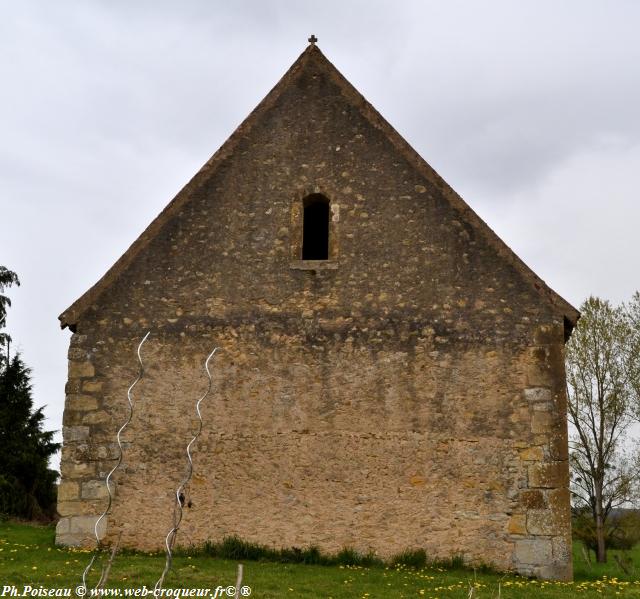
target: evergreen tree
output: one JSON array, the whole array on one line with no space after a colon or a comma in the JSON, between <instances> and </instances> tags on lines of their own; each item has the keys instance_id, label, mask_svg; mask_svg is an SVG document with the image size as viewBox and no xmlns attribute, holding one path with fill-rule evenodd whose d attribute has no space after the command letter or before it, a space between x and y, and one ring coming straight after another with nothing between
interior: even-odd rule
<instances>
[{"instance_id":1,"label":"evergreen tree","mask_svg":"<svg viewBox=\"0 0 640 599\"><path fill-rule=\"evenodd\" d=\"M55 512L57 472L48 468L49 459L59 448L59 444L53 442L53 431L43 431L44 419L43 408L34 409L29 369L23 362L19 353L9 360L8 352L0 352L0 514L29 519L52 518ZM2 331L6 321L6 308L11 305L9 299L0 293L0 350L11 339ZM0 292L12 284L19 284L17 275L0 265Z\"/></svg>"},{"instance_id":2,"label":"evergreen tree","mask_svg":"<svg viewBox=\"0 0 640 599\"><path fill-rule=\"evenodd\" d=\"M3 294L5 287L9 287L12 285L20 285L18 277L13 271L9 270L5 266L0 266L0 349L6 345L7 346L7 350L6 354L8 355L8 347L12 337L2 331L6 324L6 309L11 306L11 302L9 298ZM0 352L0 370L6 358Z\"/></svg>"},{"instance_id":3,"label":"evergreen tree","mask_svg":"<svg viewBox=\"0 0 640 599\"><path fill-rule=\"evenodd\" d=\"M34 409L31 392L30 371L24 364L18 353L0 374L0 513L28 519L50 518L54 515L56 498L55 484L58 473L48 468L49 459L59 448L59 444L53 442L53 431L43 431L44 417L43 408Z\"/></svg>"}]
</instances>

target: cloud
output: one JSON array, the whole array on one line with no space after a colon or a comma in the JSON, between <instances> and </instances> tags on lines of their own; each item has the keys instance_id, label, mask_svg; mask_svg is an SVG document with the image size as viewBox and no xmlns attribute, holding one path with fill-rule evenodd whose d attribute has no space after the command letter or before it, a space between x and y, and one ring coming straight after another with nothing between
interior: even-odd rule
<instances>
[{"instance_id":1,"label":"cloud","mask_svg":"<svg viewBox=\"0 0 640 599\"><path fill-rule=\"evenodd\" d=\"M612 140L576 153L547 174L537 186L503 198L498 202L484 195L479 202L479 210L514 250L558 292L577 306L592 293L616 302L628 301L633 293L640 288L640 278L637 267L640 257L637 241L637 224L640 220L640 206L635 188L640 164L640 144L630 145Z\"/></svg>"},{"instance_id":2,"label":"cloud","mask_svg":"<svg viewBox=\"0 0 640 599\"><path fill-rule=\"evenodd\" d=\"M0 141L0 213L1 263L19 272L22 281L9 316L10 331L34 371L36 403L47 403L50 428L61 428L68 334L58 331L56 316L96 281L267 93L304 48L309 34L316 33L323 52L467 201L554 288L576 304L590 292L620 301L640 286L634 273L640 257L632 240L638 216L636 182L640 166L640 82L638 78L640 3L628 1L609 3L587 0L520 2L497 0L479 3L406 1L296 2L281 0L224 2L151 0L129 3L105 1L45 3L25 0L6 5L0 25L2 137Z\"/></svg>"}]
</instances>

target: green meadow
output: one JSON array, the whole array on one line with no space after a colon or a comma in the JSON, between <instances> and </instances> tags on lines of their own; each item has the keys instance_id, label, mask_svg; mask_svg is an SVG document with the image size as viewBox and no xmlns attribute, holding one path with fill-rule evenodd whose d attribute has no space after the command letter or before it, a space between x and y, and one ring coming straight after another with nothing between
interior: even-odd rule
<instances>
[{"instance_id":1,"label":"green meadow","mask_svg":"<svg viewBox=\"0 0 640 599\"><path fill-rule=\"evenodd\" d=\"M466 598L640 597L640 550L636 549L624 555L629 573L623 572L614 559L615 552L611 552L609 563L605 565L588 564L580 547L576 544L574 551L575 580L571 583L540 581L509 575L459 568L427 567L415 569L404 566L395 567L329 566L277 563L262 561L244 561L243 584L251 588L251 597L260 599L294 597L319 599L376 598ZM26 584L42 597L45 589L70 588L72 597L76 597L74 590L82 581L82 573L90 559L92 552L55 547L53 527L9 522L0 523L0 596L10 597L14 586L21 597ZM210 597L214 597L215 588L235 585L237 565L234 561L195 555L180 555L174 559L173 568L165 583L167 589L211 589ZM164 566L164 555L131 553L126 552L115 556L106 589L123 589L120 596L124 596L124 589L152 589ZM90 588L96 584L100 572L96 569L90 573L88 581ZM228 595L218 594L221 599Z\"/></svg>"}]
</instances>

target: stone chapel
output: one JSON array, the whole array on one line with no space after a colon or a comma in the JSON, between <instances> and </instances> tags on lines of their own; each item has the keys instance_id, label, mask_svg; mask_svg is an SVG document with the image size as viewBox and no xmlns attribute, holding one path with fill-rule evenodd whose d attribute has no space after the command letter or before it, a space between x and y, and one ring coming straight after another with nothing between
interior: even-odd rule
<instances>
[{"instance_id":1,"label":"stone chapel","mask_svg":"<svg viewBox=\"0 0 640 599\"><path fill-rule=\"evenodd\" d=\"M465 560L545 578L572 578L564 346L580 314L536 276L413 149L324 56L313 40L273 89L102 278L60 316L61 326L71 330L58 509L57 543L92 546L94 522L107 506L104 478L117 456L116 432L128 414L127 390L138 374L136 348L147 331L152 331L142 350L145 374L132 393L135 413L124 435L124 461L113 477L114 502L99 535L139 549L161 549L172 522L174 493L186 469L185 447L197 425L194 403L208 386L203 361L214 346L221 348L210 364L214 387L202 406L204 429L194 448L194 474L188 486L178 545L198 544L230 535L277 547L317 546L328 553L347 547L388 557L407 549L424 548L433 559L462 554Z\"/></svg>"}]
</instances>

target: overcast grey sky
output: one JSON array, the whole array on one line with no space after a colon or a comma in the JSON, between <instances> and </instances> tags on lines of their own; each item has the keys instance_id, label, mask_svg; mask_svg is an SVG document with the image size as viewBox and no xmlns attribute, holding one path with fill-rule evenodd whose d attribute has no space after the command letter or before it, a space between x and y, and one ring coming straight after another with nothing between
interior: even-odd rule
<instances>
[{"instance_id":1,"label":"overcast grey sky","mask_svg":"<svg viewBox=\"0 0 640 599\"><path fill-rule=\"evenodd\" d=\"M638 238L640 157L640 2L579 0L467 1L217 1L194 0L170 1L6 0L0 3L0 263L19 273L23 286L12 290L8 329L33 374L36 404L47 404L48 428L61 429L69 332L59 330L57 316L105 272L282 76L305 47L308 35L316 33L321 50L381 113L547 283L576 306L591 293L622 302L640 287Z\"/></svg>"}]
</instances>

